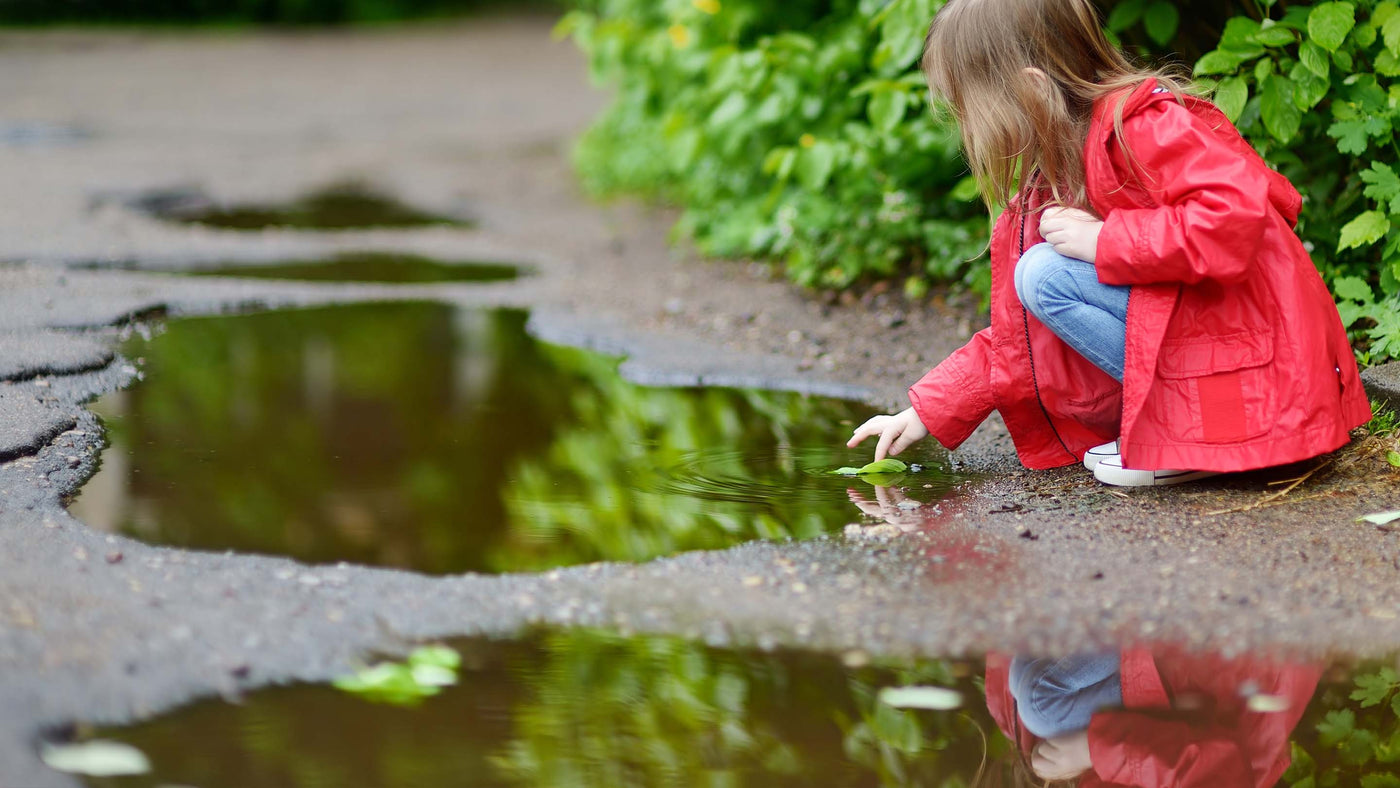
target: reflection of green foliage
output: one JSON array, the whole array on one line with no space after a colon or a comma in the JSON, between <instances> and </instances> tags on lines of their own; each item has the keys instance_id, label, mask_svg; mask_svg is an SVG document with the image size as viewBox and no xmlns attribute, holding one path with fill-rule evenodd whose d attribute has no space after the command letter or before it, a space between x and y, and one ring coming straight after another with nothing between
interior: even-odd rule
<instances>
[{"instance_id":1,"label":"reflection of green foliage","mask_svg":"<svg viewBox=\"0 0 1400 788\"><path fill-rule=\"evenodd\" d=\"M145 538L184 546L286 554L310 562L357 561L443 572L470 570L509 571L598 560L641 560L685 549L726 547L751 538L811 537L845 524L852 513L841 481L804 472L801 453L834 441L840 419L855 416L857 406L784 393L712 389L654 389L627 383L617 375L617 360L582 351L545 346L528 338L520 312L461 312L436 304L373 304L174 321L151 342L133 341L124 352L147 359L147 379L122 396L122 412L107 420L115 448L130 451L128 531Z\"/></svg>"},{"instance_id":2,"label":"reflection of green foliage","mask_svg":"<svg viewBox=\"0 0 1400 788\"><path fill-rule=\"evenodd\" d=\"M177 209L158 214L167 219L235 230L257 230L272 227L331 230L386 227L414 227L444 225L466 226L470 223L446 217L429 214L376 191L365 184L352 181L332 184L285 204L257 204L212 207L191 211Z\"/></svg>"},{"instance_id":3,"label":"reflection of green foliage","mask_svg":"<svg viewBox=\"0 0 1400 788\"><path fill-rule=\"evenodd\" d=\"M1325 688L1300 726L1293 747L1293 763L1282 782L1292 788L1323 788L1360 785L1364 788L1400 788L1400 708L1400 676L1392 666L1356 674L1351 692L1346 685Z\"/></svg>"},{"instance_id":4,"label":"reflection of green foliage","mask_svg":"<svg viewBox=\"0 0 1400 788\"><path fill-rule=\"evenodd\" d=\"M500 263L482 263L466 262L449 264L410 254L365 252L339 254L326 260L310 260L257 265L234 264L191 271L185 275L192 275L304 281L341 281L413 284L452 282L489 282L515 279L519 273L519 266Z\"/></svg>"},{"instance_id":5,"label":"reflection of green foliage","mask_svg":"<svg viewBox=\"0 0 1400 788\"><path fill-rule=\"evenodd\" d=\"M867 785L875 777L880 785L966 786L982 761L984 732L996 729L980 706L961 712L912 712L893 709L875 701L880 686L924 681L957 682L946 662L923 662L897 670L889 668L845 669L832 658L794 653L740 656L673 639L623 637L600 633L574 632L545 639L546 666L531 678L531 699L516 712L516 737L497 763L515 784L561 786L772 785ZM963 680L972 698L976 690Z\"/></svg>"},{"instance_id":6,"label":"reflection of green foliage","mask_svg":"<svg viewBox=\"0 0 1400 788\"><path fill-rule=\"evenodd\" d=\"M853 408L826 401L776 393L714 389L648 389L625 382L617 374L615 360L555 347L548 352L557 368L570 370L575 376L566 390L571 417L545 454L522 457L509 474L514 480L507 503L513 532L511 541L492 563L499 568L525 568L600 560L638 560L685 550L720 548L753 538L809 538L826 532L850 518L850 506L834 485L822 496L803 495L796 489L807 480L791 449L794 444L834 441L840 419L853 415ZM686 488L686 465L701 456L705 478Z\"/></svg>"},{"instance_id":7,"label":"reflection of green foliage","mask_svg":"<svg viewBox=\"0 0 1400 788\"><path fill-rule=\"evenodd\" d=\"M287 788L361 788L462 785L537 788L722 785L775 786L967 785L982 760L984 730L997 748L998 735L979 702L960 712L904 712L877 707L874 698L881 686L933 681L957 687L971 700L977 697L976 686L939 661L848 669L831 656L790 652L763 654L715 650L671 637L628 638L595 631L572 631L515 642L465 641L455 644L464 661L459 683L414 709L377 705L322 686L259 691L239 704L205 702L155 722L99 735L130 743L150 756L156 772L133 781L93 781L90 788L145 788L174 783L213 788L280 786Z\"/></svg>"}]
</instances>

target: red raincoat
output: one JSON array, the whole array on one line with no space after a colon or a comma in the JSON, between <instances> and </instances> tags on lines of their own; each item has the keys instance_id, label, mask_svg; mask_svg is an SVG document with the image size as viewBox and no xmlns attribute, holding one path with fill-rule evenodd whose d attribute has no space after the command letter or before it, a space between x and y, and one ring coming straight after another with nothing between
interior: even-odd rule
<instances>
[{"instance_id":1,"label":"red raincoat","mask_svg":"<svg viewBox=\"0 0 1400 788\"><path fill-rule=\"evenodd\" d=\"M1154 657L1146 650L1134 649L1121 653L1123 708L1096 712L1087 731L1092 769L1078 778L1078 787L1129 786L1140 788L1273 788L1291 762L1289 739L1314 694L1322 670L1313 666L1279 665L1207 656ZM1021 725L1008 681L1009 658L989 656L985 682L989 712L1003 732L1028 756L1040 740ZM1249 711L1245 689L1281 701L1286 708L1272 712Z\"/></svg>"},{"instance_id":2,"label":"red raincoat","mask_svg":"<svg viewBox=\"0 0 1400 788\"><path fill-rule=\"evenodd\" d=\"M1188 97L1183 104L1149 80L1125 97L1121 132L1134 164L1131 168L1115 132L1114 111L1122 93L1096 105L1084 153L1089 201L1105 223L1098 241L1096 266L1100 282L1133 286L1128 307L1125 378L1121 385L1073 350L1022 308L1014 289L1013 270L1022 250L1040 242L1037 207L1044 195L1029 195L1030 215L1018 212L1019 197L994 225L991 243L991 325L912 386L909 397L921 421L946 448L957 448L994 409L1000 411L1024 465L1038 470L1079 462L1088 448L1119 438L1125 467L1241 471L1298 461L1335 450L1349 441L1349 431L1370 419L1370 408L1335 304L1293 228L1302 199L1284 177L1270 169L1211 102Z\"/></svg>"}]
</instances>

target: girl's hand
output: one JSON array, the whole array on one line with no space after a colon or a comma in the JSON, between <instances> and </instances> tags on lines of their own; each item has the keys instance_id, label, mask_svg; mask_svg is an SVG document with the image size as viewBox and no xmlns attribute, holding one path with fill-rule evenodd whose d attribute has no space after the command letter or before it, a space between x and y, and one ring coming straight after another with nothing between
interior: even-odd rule
<instances>
[{"instance_id":1,"label":"girl's hand","mask_svg":"<svg viewBox=\"0 0 1400 788\"><path fill-rule=\"evenodd\" d=\"M1032 768L1036 775L1047 781L1071 780L1092 768L1087 732L1081 732L1043 741L1034 750L1032 756Z\"/></svg>"},{"instance_id":2,"label":"girl's hand","mask_svg":"<svg viewBox=\"0 0 1400 788\"><path fill-rule=\"evenodd\" d=\"M1043 212L1039 226L1040 234L1059 254L1091 263L1095 262L1098 238L1104 223L1085 211L1060 207L1052 207Z\"/></svg>"},{"instance_id":3,"label":"girl's hand","mask_svg":"<svg viewBox=\"0 0 1400 788\"><path fill-rule=\"evenodd\" d=\"M889 456L896 456L909 446L928 435L928 431L919 419L912 407L898 414L875 416L856 429L847 444L848 448L853 448L868 438L876 435L880 435L874 458L877 462Z\"/></svg>"}]
</instances>

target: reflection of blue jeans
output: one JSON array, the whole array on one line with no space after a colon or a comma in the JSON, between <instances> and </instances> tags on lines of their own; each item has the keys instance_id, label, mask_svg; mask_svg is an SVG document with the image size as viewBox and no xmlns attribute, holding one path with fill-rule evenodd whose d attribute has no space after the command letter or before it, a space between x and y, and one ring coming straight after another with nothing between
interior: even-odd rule
<instances>
[{"instance_id":1,"label":"reflection of blue jeans","mask_svg":"<svg viewBox=\"0 0 1400 788\"><path fill-rule=\"evenodd\" d=\"M1086 730L1094 711L1122 706L1119 654L1082 654L1060 659L1031 659L1018 656L1013 659L1010 669L1009 680L1011 691L1017 703L1018 714L1025 728L1040 738L1046 739Z\"/></svg>"},{"instance_id":2,"label":"reflection of blue jeans","mask_svg":"<svg viewBox=\"0 0 1400 788\"><path fill-rule=\"evenodd\" d=\"M1044 325L1087 359L1121 382L1123 378L1127 308L1130 288L1099 283L1095 267L1091 263L1059 255L1049 243L1041 243L1026 251L1018 262L1015 271L1015 289L1022 304Z\"/></svg>"}]
</instances>

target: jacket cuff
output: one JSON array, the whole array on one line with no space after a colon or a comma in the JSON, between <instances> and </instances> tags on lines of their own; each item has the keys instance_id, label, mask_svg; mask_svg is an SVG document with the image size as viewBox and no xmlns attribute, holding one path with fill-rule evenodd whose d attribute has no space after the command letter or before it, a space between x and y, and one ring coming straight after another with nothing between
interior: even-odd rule
<instances>
[{"instance_id":1,"label":"jacket cuff","mask_svg":"<svg viewBox=\"0 0 1400 788\"><path fill-rule=\"evenodd\" d=\"M991 407L969 409L965 394L972 389L971 385L955 372L938 367L929 372L909 390L909 400L920 420L931 435L948 450L953 450L965 442L990 413Z\"/></svg>"}]
</instances>

